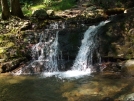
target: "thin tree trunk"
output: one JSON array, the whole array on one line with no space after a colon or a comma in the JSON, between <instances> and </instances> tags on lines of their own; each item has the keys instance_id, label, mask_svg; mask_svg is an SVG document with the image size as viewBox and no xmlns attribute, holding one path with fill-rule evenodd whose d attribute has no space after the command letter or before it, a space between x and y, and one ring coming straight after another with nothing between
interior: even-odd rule
<instances>
[{"instance_id":1,"label":"thin tree trunk","mask_svg":"<svg viewBox=\"0 0 134 101\"><path fill-rule=\"evenodd\" d=\"M3 20L7 20L10 16L10 12L7 0L1 0L2 13L2 18Z\"/></svg>"},{"instance_id":2,"label":"thin tree trunk","mask_svg":"<svg viewBox=\"0 0 134 101\"><path fill-rule=\"evenodd\" d=\"M24 16L20 6L19 0L10 0L11 2L10 1L11 5L11 14L18 17L23 18Z\"/></svg>"}]
</instances>

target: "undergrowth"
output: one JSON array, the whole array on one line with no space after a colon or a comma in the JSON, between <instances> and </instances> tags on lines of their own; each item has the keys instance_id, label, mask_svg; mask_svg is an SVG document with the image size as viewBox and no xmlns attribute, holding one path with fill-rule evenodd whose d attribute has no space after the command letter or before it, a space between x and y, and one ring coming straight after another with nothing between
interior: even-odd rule
<instances>
[{"instance_id":1,"label":"undergrowth","mask_svg":"<svg viewBox=\"0 0 134 101\"><path fill-rule=\"evenodd\" d=\"M68 9L72 7L76 4L75 0L38 0L38 3L37 0L30 1L24 0L22 1L24 2L20 2L23 4L22 8L24 15L29 16L31 15L33 10L42 9L50 9L58 11L59 10L64 10Z\"/></svg>"}]
</instances>

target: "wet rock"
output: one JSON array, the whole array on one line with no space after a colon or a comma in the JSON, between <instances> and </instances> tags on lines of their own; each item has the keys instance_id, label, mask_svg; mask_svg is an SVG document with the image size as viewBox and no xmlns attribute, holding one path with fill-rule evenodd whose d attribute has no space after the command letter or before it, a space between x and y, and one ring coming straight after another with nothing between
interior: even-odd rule
<instances>
[{"instance_id":1,"label":"wet rock","mask_svg":"<svg viewBox=\"0 0 134 101\"><path fill-rule=\"evenodd\" d=\"M103 62L99 64L98 63L94 65L93 70L94 68L96 72L104 72L102 73L107 72L111 72L109 73L113 72L114 73L122 71L121 70L121 68L120 63L116 62L118 63L114 62Z\"/></svg>"},{"instance_id":2,"label":"wet rock","mask_svg":"<svg viewBox=\"0 0 134 101\"><path fill-rule=\"evenodd\" d=\"M34 61L36 62L34 62L27 66L23 65L26 67L24 68L19 68L22 69L22 73L30 74L34 74L35 72L35 74L38 73L39 73L43 72L44 68L43 64L44 66L44 63L42 61L38 62Z\"/></svg>"},{"instance_id":3,"label":"wet rock","mask_svg":"<svg viewBox=\"0 0 134 101\"><path fill-rule=\"evenodd\" d=\"M124 97L123 101L134 101L134 93L130 94L129 94Z\"/></svg>"},{"instance_id":4,"label":"wet rock","mask_svg":"<svg viewBox=\"0 0 134 101\"><path fill-rule=\"evenodd\" d=\"M134 76L134 60L127 60L124 64L122 68L122 73L130 76Z\"/></svg>"},{"instance_id":5,"label":"wet rock","mask_svg":"<svg viewBox=\"0 0 134 101\"><path fill-rule=\"evenodd\" d=\"M107 63L102 63L103 67L106 67L104 68L103 69L103 73L105 71L116 72L120 72L121 68L120 64L117 62L105 62Z\"/></svg>"}]
</instances>

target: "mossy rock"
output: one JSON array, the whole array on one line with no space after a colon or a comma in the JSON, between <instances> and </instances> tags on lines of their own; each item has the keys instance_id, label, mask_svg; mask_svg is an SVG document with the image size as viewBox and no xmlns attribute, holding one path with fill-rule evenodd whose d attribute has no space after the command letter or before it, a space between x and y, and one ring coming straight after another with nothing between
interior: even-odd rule
<instances>
[{"instance_id":1,"label":"mossy rock","mask_svg":"<svg viewBox=\"0 0 134 101\"><path fill-rule=\"evenodd\" d=\"M46 11L47 10L41 9L37 10L36 10L32 12L32 17L35 17L39 19L47 19L48 17L48 15Z\"/></svg>"}]
</instances>

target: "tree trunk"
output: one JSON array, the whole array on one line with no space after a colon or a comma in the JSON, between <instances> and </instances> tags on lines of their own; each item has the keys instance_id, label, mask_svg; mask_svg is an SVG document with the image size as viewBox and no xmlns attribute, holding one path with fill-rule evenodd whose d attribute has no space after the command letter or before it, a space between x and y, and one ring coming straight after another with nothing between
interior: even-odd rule
<instances>
[{"instance_id":1,"label":"tree trunk","mask_svg":"<svg viewBox=\"0 0 134 101\"><path fill-rule=\"evenodd\" d=\"M20 5L19 0L10 0L11 2L11 14L18 17L23 18L24 16L21 9Z\"/></svg>"},{"instance_id":2,"label":"tree trunk","mask_svg":"<svg viewBox=\"0 0 134 101\"><path fill-rule=\"evenodd\" d=\"M7 20L10 16L10 12L7 0L1 0L2 13L2 18L3 20Z\"/></svg>"}]
</instances>

